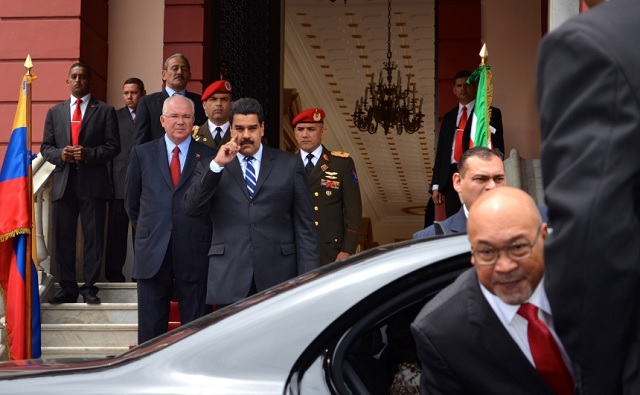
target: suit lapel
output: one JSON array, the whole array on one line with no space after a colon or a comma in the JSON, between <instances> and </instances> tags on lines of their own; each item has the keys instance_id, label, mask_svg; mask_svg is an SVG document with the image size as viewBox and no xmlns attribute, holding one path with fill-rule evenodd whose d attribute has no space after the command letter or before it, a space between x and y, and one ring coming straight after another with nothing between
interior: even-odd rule
<instances>
[{"instance_id":1,"label":"suit lapel","mask_svg":"<svg viewBox=\"0 0 640 395\"><path fill-rule=\"evenodd\" d=\"M330 156L328 151L323 147L322 153L310 175L308 177L308 183L311 184L317 180L323 175L325 171L330 169Z\"/></svg>"},{"instance_id":2,"label":"suit lapel","mask_svg":"<svg viewBox=\"0 0 640 395\"><path fill-rule=\"evenodd\" d=\"M264 183L265 179L268 177L274 166L275 159L272 154L268 148L263 146L262 160L260 166L259 173L254 194L254 198L258 194L261 187Z\"/></svg>"},{"instance_id":3,"label":"suit lapel","mask_svg":"<svg viewBox=\"0 0 640 395\"><path fill-rule=\"evenodd\" d=\"M64 123L66 127L64 135L65 146L67 145L71 145L71 126L70 103L70 98L69 100L64 101L62 107L62 115Z\"/></svg>"},{"instance_id":4,"label":"suit lapel","mask_svg":"<svg viewBox=\"0 0 640 395\"><path fill-rule=\"evenodd\" d=\"M464 213L464 207L461 207L458 213L455 214L452 218L450 229L452 233L467 233L467 219Z\"/></svg>"},{"instance_id":5,"label":"suit lapel","mask_svg":"<svg viewBox=\"0 0 640 395\"><path fill-rule=\"evenodd\" d=\"M167 157L166 144L164 138L160 138L155 141L156 148L153 152L157 166L163 178L168 185L173 189L173 184L170 173L169 169L169 165Z\"/></svg>"},{"instance_id":6,"label":"suit lapel","mask_svg":"<svg viewBox=\"0 0 640 395\"><path fill-rule=\"evenodd\" d=\"M91 97L84 114L82 121L80 135L81 137L86 127L97 110L98 101L92 97Z\"/></svg>"},{"instance_id":7,"label":"suit lapel","mask_svg":"<svg viewBox=\"0 0 640 395\"><path fill-rule=\"evenodd\" d=\"M240 158L236 157L235 159L228 163L225 167L226 169L233 178L245 196L248 200L250 199L247 188L242 169L240 165ZM264 153L263 156L264 159Z\"/></svg>"},{"instance_id":8,"label":"suit lapel","mask_svg":"<svg viewBox=\"0 0 640 395\"><path fill-rule=\"evenodd\" d=\"M192 173L201 157L201 153L198 148L198 144L192 139L187 152L185 156L185 162L181 174L192 174ZM181 177L176 189L179 189L186 181L187 177Z\"/></svg>"}]
</instances>

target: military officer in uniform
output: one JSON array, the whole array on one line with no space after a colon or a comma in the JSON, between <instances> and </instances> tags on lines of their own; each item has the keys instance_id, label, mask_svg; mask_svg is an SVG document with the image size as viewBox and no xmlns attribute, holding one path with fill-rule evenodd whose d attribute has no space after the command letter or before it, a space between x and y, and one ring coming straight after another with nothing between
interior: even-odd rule
<instances>
[{"instance_id":1,"label":"military officer in uniform","mask_svg":"<svg viewBox=\"0 0 640 395\"><path fill-rule=\"evenodd\" d=\"M232 87L229 81L225 80L218 80L209 85L201 97L203 108L208 120L201 126L194 126L192 135L193 139L211 147L216 149L230 141L229 124L229 114L232 102Z\"/></svg>"},{"instance_id":2,"label":"military officer in uniform","mask_svg":"<svg viewBox=\"0 0 640 395\"><path fill-rule=\"evenodd\" d=\"M314 205L315 223L318 230L320 250L320 261L321 265L345 259L356 252L361 224L362 216L361 198L357 175L354 163L348 153L337 151L329 151L321 144L327 130L324 126L325 112L320 108L310 108L298 114L292 121L295 138L300 149L299 153L303 161Z\"/></svg>"}]
</instances>

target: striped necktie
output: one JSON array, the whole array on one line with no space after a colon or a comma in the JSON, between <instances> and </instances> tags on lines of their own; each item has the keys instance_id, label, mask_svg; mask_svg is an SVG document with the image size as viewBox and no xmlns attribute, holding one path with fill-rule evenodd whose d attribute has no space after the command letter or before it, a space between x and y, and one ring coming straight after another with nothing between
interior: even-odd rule
<instances>
[{"instance_id":1,"label":"striped necktie","mask_svg":"<svg viewBox=\"0 0 640 395\"><path fill-rule=\"evenodd\" d=\"M248 191L250 198L253 198L255 190L256 184L256 174L255 169L252 164L254 157L250 156L243 158L246 162L245 181L246 181Z\"/></svg>"}]
</instances>

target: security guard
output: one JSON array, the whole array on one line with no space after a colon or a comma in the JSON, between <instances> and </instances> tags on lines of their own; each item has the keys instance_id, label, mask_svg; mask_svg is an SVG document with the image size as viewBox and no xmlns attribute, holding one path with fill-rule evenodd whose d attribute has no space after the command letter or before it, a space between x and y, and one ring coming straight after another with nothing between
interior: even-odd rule
<instances>
[{"instance_id":1,"label":"security guard","mask_svg":"<svg viewBox=\"0 0 640 395\"><path fill-rule=\"evenodd\" d=\"M314 213L320 241L320 259L321 265L345 259L356 252L362 217L361 197L355 165L348 153L337 151L329 151L321 144L327 130L324 125L325 112L320 108L311 108L301 112L293 119L294 135L300 149L300 153L306 171L314 205Z\"/></svg>"},{"instance_id":2,"label":"security guard","mask_svg":"<svg viewBox=\"0 0 640 395\"><path fill-rule=\"evenodd\" d=\"M207 116L207 122L200 126L194 126L192 135L193 139L211 147L216 149L220 146L226 144L230 139L229 124L229 114L232 102L232 87L229 81L225 80L218 80L208 86L201 97L203 108Z\"/></svg>"}]
</instances>

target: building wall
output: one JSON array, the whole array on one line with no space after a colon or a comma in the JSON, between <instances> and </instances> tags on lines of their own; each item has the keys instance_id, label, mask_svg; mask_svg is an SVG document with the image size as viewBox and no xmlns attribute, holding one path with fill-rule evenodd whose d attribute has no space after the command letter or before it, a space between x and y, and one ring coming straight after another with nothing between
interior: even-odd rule
<instances>
[{"instance_id":1,"label":"building wall","mask_svg":"<svg viewBox=\"0 0 640 395\"><path fill-rule=\"evenodd\" d=\"M492 66L494 91L493 105L501 109L503 119L506 155L515 147L523 158L531 159L540 157L540 139L537 108L535 100L535 67L538 47L541 37L541 0L514 1L510 0L482 0L481 20L482 30L482 41L487 44L489 55L487 62Z\"/></svg>"},{"instance_id":2,"label":"building wall","mask_svg":"<svg viewBox=\"0 0 640 395\"><path fill-rule=\"evenodd\" d=\"M164 27L164 2L155 0L109 0L109 43L107 97L107 102L117 108L123 107L122 84L128 77L139 77L144 83L148 94L162 89L162 80L161 75L163 60L163 42L162 38Z\"/></svg>"}]
</instances>

